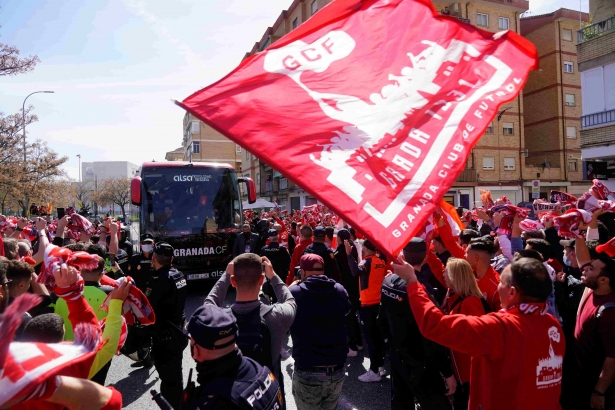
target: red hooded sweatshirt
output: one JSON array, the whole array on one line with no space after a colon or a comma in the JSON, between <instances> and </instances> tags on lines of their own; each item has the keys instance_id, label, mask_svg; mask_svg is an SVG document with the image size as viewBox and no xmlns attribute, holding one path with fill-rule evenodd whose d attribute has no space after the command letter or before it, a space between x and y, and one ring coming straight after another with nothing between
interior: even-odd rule
<instances>
[{"instance_id":1,"label":"red hooded sweatshirt","mask_svg":"<svg viewBox=\"0 0 615 410\"><path fill-rule=\"evenodd\" d=\"M424 337L442 345L472 356L469 410L561 410L560 402L562 366L565 347L564 336L558 321L546 312L546 304L524 304L484 316L444 315L429 299L422 285L418 283L410 283L407 288L409 302L419 328Z\"/></svg>"}]
</instances>

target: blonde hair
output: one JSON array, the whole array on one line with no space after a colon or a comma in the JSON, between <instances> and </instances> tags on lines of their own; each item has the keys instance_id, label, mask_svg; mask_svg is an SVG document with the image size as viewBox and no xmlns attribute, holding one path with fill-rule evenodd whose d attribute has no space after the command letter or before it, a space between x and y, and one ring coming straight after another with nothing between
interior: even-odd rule
<instances>
[{"instance_id":1,"label":"blonde hair","mask_svg":"<svg viewBox=\"0 0 615 410\"><path fill-rule=\"evenodd\" d=\"M459 296L464 297L470 296L483 297L482 293L479 288L470 264L465 259L451 258L448 259L445 275L446 274L451 287Z\"/></svg>"}]
</instances>

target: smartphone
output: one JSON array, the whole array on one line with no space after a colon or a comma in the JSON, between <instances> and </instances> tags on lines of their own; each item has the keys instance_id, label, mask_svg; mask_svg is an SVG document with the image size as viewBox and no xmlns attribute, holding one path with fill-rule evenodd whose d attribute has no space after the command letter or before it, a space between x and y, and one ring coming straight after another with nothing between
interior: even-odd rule
<instances>
[{"instance_id":1,"label":"smartphone","mask_svg":"<svg viewBox=\"0 0 615 410\"><path fill-rule=\"evenodd\" d=\"M58 219L59 219L63 218L66 214L65 213L65 208L57 208Z\"/></svg>"}]
</instances>

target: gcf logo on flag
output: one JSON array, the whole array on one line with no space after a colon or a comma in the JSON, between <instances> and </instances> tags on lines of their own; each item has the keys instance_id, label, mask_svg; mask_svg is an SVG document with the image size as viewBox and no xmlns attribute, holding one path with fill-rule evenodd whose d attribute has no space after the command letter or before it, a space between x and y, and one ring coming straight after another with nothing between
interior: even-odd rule
<instances>
[{"instance_id":1,"label":"gcf logo on flag","mask_svg":"<svg viewBox=\"0 0 615 410\"><path fill-rule=\"evenodd\" d=\"M189 97L179 105L252 152L331 208L352 225L362 230L387 253L394 254L419 230L465 166L466 158L496 113L499 105L516 97L527 79L528 71L537 65L535 47L513 32L488 33L449 17L437 16L429 0L335 0L304 24L263 52L247 59L227 77Z\"/></svg>"}]
</instances>

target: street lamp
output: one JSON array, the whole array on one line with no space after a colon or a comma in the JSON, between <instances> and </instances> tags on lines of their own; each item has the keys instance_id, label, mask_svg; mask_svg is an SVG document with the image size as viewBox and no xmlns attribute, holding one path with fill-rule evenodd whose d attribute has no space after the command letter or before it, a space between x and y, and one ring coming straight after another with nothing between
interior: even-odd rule
<instances>
[{"instance_id":1,"label":"street lamp","mask_svg":"<svg viewBox=\"0 0 615 410\"><path fill-rule=\"evenodd\" d=\"M78 154L75 156L79 158L79 181L81 184L81 156L82 155Z\"/></svg>"},{"instance_id":2,"label":"street lamp","mask_svg":"<svg viewBox=\"0 0 615 410\"><path fill-rule=\"evenodd\" d=\"M22 107L22 111L23 131L23 145L24 165L27 161L26 154L26 131L25 110L25 104L27 99L32 95L38 93L54 93L54 91L38 91L30 94L24 99Z\"/></svg>"}]
</instances>

